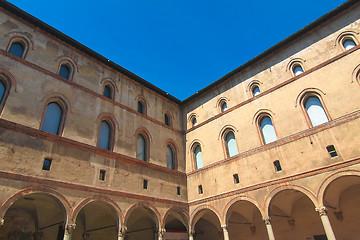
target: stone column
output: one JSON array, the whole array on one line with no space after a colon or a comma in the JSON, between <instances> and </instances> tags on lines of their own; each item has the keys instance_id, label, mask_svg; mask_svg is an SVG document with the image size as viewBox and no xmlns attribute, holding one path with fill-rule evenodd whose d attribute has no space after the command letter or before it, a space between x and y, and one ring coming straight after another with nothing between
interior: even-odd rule
<instances>
[{"instance_id":1,"label":"stone column","mask_svg":"<svg viewBox=\"0 0 360 240\"><path fill-rule=\"evenodd\" d=\"M71 222L69 222L65 227L65 232L63 240L71 240L71 235L76 226L76 224Z\"/></svg>"},{"instance_id":2,"label":"stone column","mask_svg":"<svg viewBox=\"0 0 360 240\"><path fill-rule=\"evenodd\" d=\"M160 228L158 232L158 240L162 240L164 235L166 231L166 229L162 228Z\"/></svg>"},{"instance_id":3,"label":"stone column","mask_svg":"<svg viewBox=\"0 0 360 240\"><path fill-rule=\"evenodd\" d=\"M275 238L271 224L270 219L270 217L266 217L268 218L263 218L263 219L265 223L268 235L269 240L275 240Z\"/></svg>"},{"instance_id":4,"label":"stone column","mask_svg":"<svg viewBox=\"0 0 360 240\"><path fill-rule=\"evenodd\" d=\"M120 227L119 225L118 240L124 240L127 229L127 227L123 226Z\"/></svg>"},{"instance_id":5,"label":"stone column","mask_svg":"<svg viewBox=\"0 0 360 240\"><path fill-rule=\"evenodd\" d=\"M327 211L326 207L322 206L323 207L315 208L315 209L319 214L326 234L328 240L336 240L334 233L332 228L328 217L326 211Z\"/></svg>"},{"instance_id":6,"label":"stone column","mask_svg":"<svg viewBox=\"0 0 360 240\"><path fill-rule=\"evenodd\" d=\"M193 231L189 231L188 233L189 237L189 240L193 240L194 238L193 239L194 232Z\"/></svg>"},{"instance_id":7,"label":"stone column","mask_svg":"<svg viewBox=\"0 0 360 240\"><path fill-rule=\"evenodd\" d=\"M227 227L226 225L222 225L221 227L223 231L224 236L224 240L229 240L229 236L228 232Z\"/></svg>"}]
</instances>

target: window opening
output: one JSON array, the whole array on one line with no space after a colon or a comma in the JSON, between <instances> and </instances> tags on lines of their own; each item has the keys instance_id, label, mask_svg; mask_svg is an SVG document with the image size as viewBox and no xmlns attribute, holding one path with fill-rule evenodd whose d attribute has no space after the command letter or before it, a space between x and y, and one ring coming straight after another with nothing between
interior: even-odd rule
<instances>
[{"instance_id":1,"label":"window opening","mask_svg":"<svg viewBox=\"0 0 360 240\"><path fill-rule=\"evenodd\" d=\"M106 170L100 170L99 179L99 180L104 181L105 181Z\"/></svg>"},{"instance_id":2,"label":"window opening","mask_svg":"<svg viewBox=\"0 0 360 240\"><path fill-rule=\"evenodd\" d=\"M256 96L260 94L261 92L259 87L258 86L254 86L252 89L253 96Z\"/></svg>"},{"instance_id":3,"label":"window opening","mask_svg":"<svg viewBox=\"0 0 360 240\"><path fill-rule=\"evenodd\" d=\"M275 130L271 119L269 118L271 117L265 117L261 119L260 125L263 137L264 142L265 144L270 143L277 140L277 138Z\"/></svg>"},{"instance_id":4,"label":"window opening","mask_svg":"<svg viewBox=\"0 0 360 240\"><path fill-rule=\"evenodd\" d=\"M12 42L10 49L9 48L9 53L10 53L18 57L22 58L25 48L24 48L23 44L22 44L19 42L14 42L13 44Z\"/></svg>"},{"instance_id":5,"label":"window opening","mask_svg":"<svg viewBox=\"0 0 360 240\"><path fill-rule=\"evenodd\" d=\"M203 166L203 161L201 148L198 144L194 149L193 154L194 154L195 164L195 168L198 169L202 168Z\"/></svg>"},{"instance_id":6,"label":"window opening","mask_svg":"<svg viewBox=\"0 0 360 240\"><path fill-rule=\"evenodd\" d=\"M301 66L297 64L297 65L294 66L293 69L294 76L297 76L303 73L304 71L302 67L303 66Z\"/></svg>"},{"instance_id":7,"label":"window opening","mask_svg":"<svg viewBox=\"0 0 360 240\"><path fill-rule=\"evenodd\" d=\"M143 182L143 189L148 189L148 180L144 179Z\"/></svg>"},{"instance_id":8,"label":"window opening","mask_svg":"<svg viewBox=\"0 0 360 240\"><path fill-rule=\"evenodd\" d=\"M193 117L191 120L191 122L193 127L197 125L197 121L196 117Z\"/></svg>"},{"instance_id":9,"label":"window opening","mask_svg":"<svg viewBox=\"0 0 360 240\"><path fill-rule=\"evenodd\" d=\"M343 46L345 50L348 50L356 46L356 43L351 39L347 39L343 41Z\"/></svg>"},{"instance_id":10,"label":"window opening","mask_svg":"<svg viewBox=\"0 0 360 240\"><path fill-rule=\"evenodd\" d=\"M199 194L203 194L203 188L201 184L200 186L199 184L198 189Z\"/></svg>"},{"instance_id":11,"label":"window opening","mask_svg":"<svg viewBox=\"0 0 360 240\"><path fill-rule=\"evenodd\" d=\"M223 100L220 106L221 108L221 112L225 112L228 108L227 105L228 104L224 101Z\"/></svg>"},{"instance_id":12,"label":"window opening","mask_svg":"<svg viewBox=\"0 0 360 240\"><path fill-rule=\"evenodd\" d=\"M231 131L230 131L226 134L225 139L225 140L227 152L228 157L232 157L233 156L238 155L238 151L235 137L234 133Z\"/></svg>"},{"instance_id":13,"label":"window opening","mask_svg":"<svg viewBox=\"0 0 360 240\"><path fill-rule=\"evenodd\" d=\"M107 85L104 87L104 91L103 96L108 97L106 98L112 99L112 90L110 86Z\"/></svg>"},{"instance_id":14,"label":"window opening","mask_svg":"<svg viewBox=\"0 0 360 240\"><path fill-rule=\"evenodd\" d=\"M177 187L177 195L181 195L181 187Z\"/></svg>"},{"instance_id":15,"label":"window opening","mask_svg":"<svg viewBox=\"0 0 360 240\"><path fill-rule=\"evenodd\" d=\"M330 156L330 157L334 157L338 156L338 155L334 146L335 145L330 145L326 147L327 150Z\"/></svg>"},{"instance_id":16,"label":"window opening","mask_svg":"<svg viewBox=\"0 0 360 240\"><path fill-rule=\"evenodd\" d=\"M167 168L171 169L175 169L175 162L174 153L171 147L169 146L167 146L166 154L167 160Z\"/></svg>"},{"instance_id":17,"label":"window opening","mask_svg":"<svg viewBox=\"0 0 360 240\"><path fill-rule=\"evenodd\" d=\"M137 153L136 158L140 160L146 161L147 159L147 143L144 137L140 134L139 134L137 138Z\"/></svg>"},{"instance_id":18,"label":"window opening","mask_svg":"<svg viewBox=\"0 0 360 240\"><path fill-rule=\"evenodd\" d=\"M170 126L171 126L171 119L169 115L167 114L165 114L165 125Z\"/></svg>"},{"instance_id":19,"label":"window opening","mask_svg":"<svg viewBox=\"0 0 360 240\"><path fill-rule=\"evenodd\" d=\"M234 184L238 184L239 182L239 178L238 174L234 174L233 176Z\"/></svg>"},{"instance_id":20,"label":"window opening","mask_svg":"<svg viewBox=\"0 0 360 240\"><path fill-rule=\"evenodd\" d=\"M315 97L310 97L306 100L305 105L305 107L309 118L313 127L320 125L324 123L328 122L328 118L323 107L319 98Z\"/></svg>"},{"instance_id":21,"label":"window opening","mask_svg":"<svg viewBox=\"0 0 360 240\"><path fill-rule=\"evenodd\" d=\"M110 140L111 136L111 128L109 124L105 121L102 121L100 125L99 133L98 146L98 147L106 150L110 150L111 148Z\"/></svg>"},{"instance_id":22,"label":"window opening","mask_svg":"<svg viewBox=\"0 0 360 240\"><path fill-rule=\"evenodd\" d=\"M70 70L69 66L65 65L67 64L63 64L60 66L59 75L59 76L64 77L62 78L69 79L70 77Z\"/></svg>"},{"instance_id":23,"label":"window opening","mask_svg":"<svg viewBox=\"0 0 360 240\"><path fill-rule=\"evenodd\" d=\"M60 126L62 115L62 110L58 103L54 102L51 103L50 102L46 108L45 114L42 125L41 130L43 131L57 135L59 134Z\"/></svg>"},{"instance_id":24,"label":"window opening","mask_svg":"<svg viewBox=\"0 0 360 240\"><path fill-rule=\"evenodd\" d=\"M49 171L50 171L51 163L52 163L52 159L46 158L45 157L43 164L42 170Z\"/></svg>"},{"instance_id":25,"label":"window opening","mask_svg":"<svg viewBox=\"0 0 360 240\"><path fill-rule=\"evenodd\" d=\"M282 168L280 163L279 160L277 160L273 162L275 169L276 172L281 171L282 171Z\"/></svg>"},{"instance_id":26,"label":"window opening","mask_svg":"<svg viewBox=\"0 0 360 240\"><path fill-rule=\"evenodd\" d=\"M0 104L2 102L5 92L6 88L3 82L1 80L0 83Z\"/></svg>"},{"instance_id":27,"label":"window opening","mask_svg":"<svg viewBox=\"0 0 360 240\"><path fill-rule=\"evenodd\" d=\"M139 101L138 102L138 112L142 114L145 114L145 107L143 102Z\"/></svg>"}]
</instances>

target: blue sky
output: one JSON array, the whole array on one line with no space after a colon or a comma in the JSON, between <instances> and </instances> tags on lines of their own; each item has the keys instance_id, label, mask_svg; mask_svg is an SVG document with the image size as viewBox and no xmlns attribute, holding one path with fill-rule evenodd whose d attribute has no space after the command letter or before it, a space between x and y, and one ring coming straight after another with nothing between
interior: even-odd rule
<instances>
[{"instance_id":1,"label":"blue sky","mask_svg":"<svg viewBox=\"0 0 360 240\"><path fill-rule=\"evenodd\" d=\"M21 0L10 0L10 2L123 67L127 69L181 100L186 98L228 73L343 3L346 0L308 0L296 1L282 0L274 1L264 0L252 1L230 0L217 1L211 0L93 0L52 1L46 0L27 1Z\"/></svg>"}]
</instances>

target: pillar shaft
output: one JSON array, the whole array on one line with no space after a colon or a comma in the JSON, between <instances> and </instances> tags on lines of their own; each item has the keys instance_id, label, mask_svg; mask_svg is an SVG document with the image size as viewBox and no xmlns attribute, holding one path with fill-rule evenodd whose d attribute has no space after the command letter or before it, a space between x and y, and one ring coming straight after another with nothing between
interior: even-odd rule
<instances>
[{"instance_id":1,"label":"pillar shaft","mask_svg":"<svg viewBox=\"0 0 360 240\"><path fill-rule=\"evenodd\" d=\"M274 234L270 220L270 218L264 218L263 221L264 219L268 235L269 240L275 240L275 238Z\"/></svg>"},{"instance_id":2,"label":"pillar shaft","mask_svg":"<svg viewBox=\"0 0 360 240\"><path fill-rule=\"evenodd\" d=\"M76 225L75 223L70 222L68 223L67 223L65 227L65 231L63 240L71 240L71 236L74 229L75 229Z\"/></svg>"},{"instance_id":3,"label":"pillar shaft","mask_svg":"<svg viewBox=\"0 0 360 240\"><path fill-rule=\"evenodd\" d=\"M326 211L327 210L326 207L319 207L321 208L316 208L316 212L317 210L319 214L326 234L328 240L336 240L336 238L332 228L328 217Z\"/></svg>"},{"instance_id":4,"label":"pillar shaft","mask_svg":"<svg viewBox=\"0 0 360 240\"><path fill-rule=\"evenodd\" d=\"M227 228L228 227L224 225L222 226L221 226L223 231L224 239L225 240L229 240L229 236Z\"/></svg>"}]
</instances>

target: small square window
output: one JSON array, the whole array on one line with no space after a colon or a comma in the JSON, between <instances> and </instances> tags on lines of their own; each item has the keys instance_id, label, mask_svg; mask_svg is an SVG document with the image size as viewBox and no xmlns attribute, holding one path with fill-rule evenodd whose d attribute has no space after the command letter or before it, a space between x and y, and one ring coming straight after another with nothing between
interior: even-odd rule
<instances>
[{"instance_id":1,"label":"small square window","mask_svg":"<svg viewBox=\"0 0 360 240\"><path fill-rule=\"evenodd\" d=\"M234 174L233 176L234 184L238 184L239 182L239 178L238 174Z\"/></svg>"},{"instance_id":2,"label":"small square window","mask_svg":"<svg viewBox=\"0 0 360 240\"><path fill-rule=\"evenodd\" d=\"M282 168L280 163L279 160L277 160L273 162L275 169L276 172L282 171Z\"/></svg>"},{"instance_id":3,"label":"small square window","mask_svg":"<svg viewBox=\"0 0 360 240\"><path fill-rule=\"evenodd\" d=\"M43 164L42 170L49 171L50 171L51 163L52 163L52 159L45 158Z\"/></svg>"},{"instance_id":4,"label":"small square window","mask_svg":"<svg viewBox=\"0 0 360 240\"><path fill-rule=\"evenodd\" d=\"M203 188L201 184L200 186L199 184L198 189L199 194L203 194Z\"/></svg>"},{"instance_id":5,"label":"small square window","mask_svg":"<svg viewBox=\"0 0 360 240\"><path fill-rule=\"evenodd\" d=\"M143 184L143 189L147 189L148 187L148 180L144 179Z\"/></svg>"},{"instance_id":6,"label":"small square window","mask_svg":"<svg viewBox=\"0 0 360 240\"><path fill-rule=\"evenodd\" d=\"M181 195L181 187L177 187L177 195Z\"/></svg>"},{"instance_id":7,"label":"small square window","mask_svg":"<svg viewBox=\"0 0 360 240\"><path fill-rule=\"evenodd\" d=\"M334 146L335 145L330 145L326 147L328 152L329 153L331 157L335 157L338 156L338 155Z\"/></svg>"},{"instance_id":8,"label":"small square window","mask_svg":"<svg viewBox=\"0 0 360 240\"><path fill-rule=\"evenodd\" d=\"M100 170L99 179L100 180L105 181L106 170Z\"/></svg>"}]
</instances>

